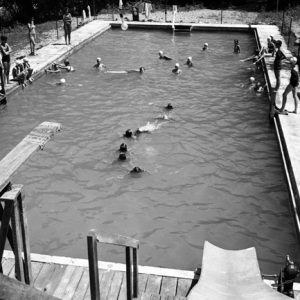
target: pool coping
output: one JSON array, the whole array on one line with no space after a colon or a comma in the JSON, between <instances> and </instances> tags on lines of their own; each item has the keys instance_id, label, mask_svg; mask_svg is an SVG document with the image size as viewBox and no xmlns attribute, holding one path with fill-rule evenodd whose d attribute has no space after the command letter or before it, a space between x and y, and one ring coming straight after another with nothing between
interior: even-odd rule
<instances>
[{"instance_id":1,"label":"pool coping","mask_svg":"<svg viewBox=\"0 0 300 300\"><path fill-rule=\"evenodd\" d=\"M300 150L300 116L290 114L287 116L281 115L275 116L275 126L282 155L283 162L286 170L286 175L289 188L291 206L298 236L300 236L300 223L299 219L300 195L299 191L300 183L300 155L297 159L297 150ZM94 20L72 32L72 45L65 45L63 37L56 41L42 48L37 51L38 56L27 56L29 62L35 71L33 75L35 79L43 75L45 69L55 61L60 61L81 48L89 42L105 32L111 28L120 28L121 21L110 21ZM293 55L287 50L287 46L277 26L271 25L230 24L210 24L188 23L177 23L174 25L192 26L193 30L200 31L212 30L217 31L223 30L228 31L249 31L255 34L257 38L257 42L262 46L266 46L267 37L272 34L275 39L281 39L283 43L282 47L289 58ZM129 28L140 29L164 29L172 32L172 23L148 22L127 22ZM270 91L275 85L275 78L272 66L274 58L267 57L263 60L264 64L266 81ZM282 71L281 79L282 83L280 88L276 96L276 103L280 104L283 91L285 86L289 83L289 69L285 66ZM18 84L14 82L7 89L7 97L9 101L11 94L21 88ZM291 98L290 94L287 103L287 108L290 106Z\"/></svg>"}]
</instances>

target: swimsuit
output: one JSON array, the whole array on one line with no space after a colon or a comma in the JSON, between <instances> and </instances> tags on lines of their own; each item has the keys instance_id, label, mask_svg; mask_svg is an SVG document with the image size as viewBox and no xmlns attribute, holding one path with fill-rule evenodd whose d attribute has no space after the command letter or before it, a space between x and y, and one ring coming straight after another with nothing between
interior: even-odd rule
<instances>
[{"instance_id":1,"label":"swimsuit","mask_svg":"<svg viewBox=\"0 0 300 300\"><path fill-rule=\"evenodd\" d=\"M274 62L274 70L281 70L282 65L281 62L282 60L286 58L284 54L283 54L281 50L278 50L276 53L275 59Z\"/></svg>"},{"instance_id":2,"label":"swimsuit","mask_svg":"<svg viewBox=\"0 0 300 300\"><path fill-rule=\"evenodd\" d=\"M296 88L298 86L299 82L299 76L297 71L293 69L291 70L290 85L294 88Z\"/></svg>"}]
</instances>

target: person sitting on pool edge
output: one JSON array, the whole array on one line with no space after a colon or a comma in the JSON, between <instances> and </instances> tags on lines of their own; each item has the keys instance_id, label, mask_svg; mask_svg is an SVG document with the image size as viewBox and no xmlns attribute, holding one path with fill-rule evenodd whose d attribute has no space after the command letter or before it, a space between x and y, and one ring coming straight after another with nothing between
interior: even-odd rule
<instances>
[{"instance_id":1,"label":"person sitting on pool edge","mask_svg":"<svg viewBox=\"0 0 300 300\"><path fill-rule=\"evenodd\" d=\"M208 43L204 43L202 50L204 51L208 49Z\"/></svg>"},{"instance_id":2,"label":"person sitting on pool edge","mask_svg":"<svg viewBox=\"0 0 300 300\"><path fill-rule=\"evenodd\" d=\"M190 55L187 59L186 63L184 64L187 65L188 67L192 67L193 65L192 58Z\"/></svg>"},{"instance_id":3,"label":"person sitting on pool edge","mask_svg":"<svg viewBox=\"0 0 300 300\"><path fill-rule=\"evenodd\" d=\"M173 73L178 75L182 73L181 69L179 69L179 63L176 63L174 69L172 70L172 74Z\"/></svg>"},{"instance_id":4,"label":"person sitting on pool edge","mask_svg":"<svg viewBox=\"0 0 300 300\"><path fill-rule=\"evenodd\" d=\"M96 60L96 64L92 67L95 68L100 69L101 70L107 67L102 63L101 64L101 59L99 56Z\"/></svg>"},{"instance_id":5,"label":"person sitting on pool edge","mask_svg":"<svg viewBox=\"0 0 300 300\"><path fill-rule=\"evenodd\" d=\"M64 61L64 65L58 64L57 65L58 68L65 70L68 72L72 72L76 70L70 65L70 63L68 59L65 59Z\"/></svg>"},{"instance_id":6,"label":"person sitting on pool edge","mask_svg":"<svg viewBox=\"0 0 300 300\"><path fill-rule=\"evenodd\" d=\"M159 59L170 60L171 60L173 59L163 54L163 51L160 50L158 54L159 54Z\"/></svg>"}]
</instances>

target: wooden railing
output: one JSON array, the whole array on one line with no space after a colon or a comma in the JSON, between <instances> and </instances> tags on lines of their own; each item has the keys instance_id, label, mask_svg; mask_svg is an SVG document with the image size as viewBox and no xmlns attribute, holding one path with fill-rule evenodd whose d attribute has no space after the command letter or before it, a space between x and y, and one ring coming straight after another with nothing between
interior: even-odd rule
<instances>
[{"instance_id":1,"label":"wooden railing","mask_svg":"<svg viewBox=\"0 0 300 300\"><path fill-rule=\"evenodd\" d=\"M98 262L97 243L101 243L121 246L125 247L126 263L126 278L127 296L127 300L138 297L138 255L139 241L132 238L127 237L119 235L109 235L109 236L97 234L95 230L91 230L87 237L88 256L89 266L90 283L91 299L94 300L100 300L100 290L99 279ZM132 250L132 260L131 257L131 248Z\"/></svg>"}]
</instances>

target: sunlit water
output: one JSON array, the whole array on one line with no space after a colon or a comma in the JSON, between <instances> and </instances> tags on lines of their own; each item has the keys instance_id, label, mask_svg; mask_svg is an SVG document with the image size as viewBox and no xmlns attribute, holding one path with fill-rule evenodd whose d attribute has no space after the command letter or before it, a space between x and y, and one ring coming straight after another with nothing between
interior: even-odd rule
<instances>
[{"instance_id":1,"label":"sunlit water","mask_svg":"<svg viewBox=\"0 0 300 300\"><path fill-rule=\"evenodd\" d=\"M262 272L277 272L287 253L295 257L298 248L276 136L268 121L268 100L248 90L248 78L253 75L250 64L238 61L252 54L255 42L250 35L238 33L197 33L172 36L169 32L122 31L112 30L89 44L69 59L77 72L44 76L26 89L10 97L8 105L0 111L1 158L11 149L33 128L44 120L61 122L63 129L44 149L33 156L22 168L12 181L25 185L32 252L86 258L86 234L91 227L107 233L125 234L140 240L140 264L193 270L201 264L204 239L230 250L256 246ZM105 74L92 68L98 55L111 70L133 69L143 65L147 69L144 75ZM143 126L153 122L157 129L134 140L124 140L122 135L126 129ZM101 259L123 262L123 249L113 247L101 252ZM118 163L116 150L123 141L129 146L129 161ZM163 106L170 102L175 106L168 120L155 120L164 113ZM127 174L135 165L147 170L138 178L133 178ZM157 50L162 50L177 60L163 61L158 59ZM234 39L240 39L242 53L238 55L232 53ZM181 64L182 76L177 76L170 72L176 61ZM188 68L183 65L187 56L193 56L194 68ZM66 78L68 85L55 86L61 77ZM209 42L209 50L205 52L201 50L204 42Z\"/></svg>"}]
</instances>

